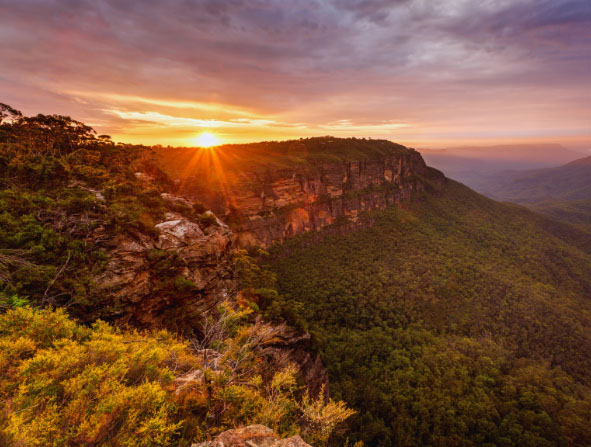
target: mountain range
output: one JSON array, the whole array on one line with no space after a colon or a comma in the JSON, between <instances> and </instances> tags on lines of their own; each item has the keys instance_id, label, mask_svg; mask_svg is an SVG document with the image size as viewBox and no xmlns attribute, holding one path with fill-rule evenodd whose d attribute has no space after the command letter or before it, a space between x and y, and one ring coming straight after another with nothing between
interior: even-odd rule
<instances>
[{"instance_id":1,"label":"mountain range","mask_svg":"<svg viewBox=\"0 0 591 447\"><path fill-rule=\"evenodd\" d=\"M591 156L583 157L558 145L527 146L519 145L475 149L457 149L437 151L420 151L430 163L441 169L449 176L463 182L483 194L496 200L507 201L525 205L543 214L589 229L591 228Z\"/></svg>"},{"instance_id":2,"label":"mountain range","mask_svg":"<svg viewBox=\"0 0 591 447\"><path fill-rule=\"evenodd\" d=\"M428 164L441 170L447 175L473 188L479 192L496 183L499 177L511 174L511 172L556 167L583 157L581 153L564 147L558 144L514 144L512 145L482 146L471 146L442 149L419 149Z\"/></svg>"}]
</instances>

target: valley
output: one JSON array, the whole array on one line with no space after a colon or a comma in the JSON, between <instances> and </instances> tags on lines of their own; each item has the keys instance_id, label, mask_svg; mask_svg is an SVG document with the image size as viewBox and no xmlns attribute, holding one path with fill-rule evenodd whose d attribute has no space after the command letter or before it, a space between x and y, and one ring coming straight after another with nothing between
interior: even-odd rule
<instances>
[{"instance_id":1,"label":"valley","mask_svg":"<svg viewBox=\"0 0 591 447\"><path fill-rule=\"evenodd\" d=\"M348 159L313 165L320 171L307 177L300 168L274 170L265 184L246 183L239 192L231 187L223 190L227 201L240 196L228 217L239 216L234 227L238 233L254 228L241 219L257 220L257 228L275 228L281 215L280 228L299 228L296 234L288 230L264 240L272 255L258 257L259 263L277 274L281 302L292 303L292 310L305 321L328 369L332 392L360 412L352 420L352 437L369 445L450 445L461 441L465 445L584 445L589 436L584 423L566 428L561 420L589 421L591 347L588 343L591 333L591 236L585 229L557 222L516 205L495 202L417 162L414 171L391 180L384 174L392 162L384 155L380 160L365 162ZM333 192L320 209L337 211L316 225L320 198L314 191ZM347 184L351 177L363 180L368 187L356 190ZM346 157L337 144L350 145L350 141L333 140L335 157ZM180 181L190 195L194 180ZM293 178L300 178L298 187L283 188ZM276 144L275 161L282 147L304 142ZM556 179L547 174L545 186L552 189ZM398 195L410 181L409 194ZM582 189L589 178L581 175ZM252 172L244 171L243 176L253 178ZM356 192L352 200L347 188ZM241 204L254 202L252 209ZM241 240L251 247L252 239Z\"/></svg>"}]
</instances>

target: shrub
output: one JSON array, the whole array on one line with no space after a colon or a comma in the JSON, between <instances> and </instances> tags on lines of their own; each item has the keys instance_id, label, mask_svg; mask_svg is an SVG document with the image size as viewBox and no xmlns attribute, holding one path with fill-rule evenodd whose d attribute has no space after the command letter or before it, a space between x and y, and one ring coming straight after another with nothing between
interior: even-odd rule
<instances>
[{"instance_id":1,"label":"shrub","mask_svg":"<svg viewBox=\"0 0 591 447\"><path fill-rule=\"evenodd\" d=\"M101 320L88 327L75 323L61 310L35 310L29 307L15 308L0 316L0 399L5 404L0 416L0 445L9 447L58 445L67 446L186 446L237 425L266 424L285 437L300 432L298 421L302 415L307 422L305 435L310 434L311 439L324 439L339 421L351 413L342 405L305 398L298 404L297 369L292 365L269 374L268 367L262 360L265 350L277 338L277 329L260 321L248 322L249 311L237 310L226 303L204 320L203 337L190 344L165 331L149 332L116 329Z\"/></svg>"},{"instance_id":2,"label":"shrub","mask_svg":"<svg viewBox=\"0 0 591 447\"><path fill-rule=\"evenodd\" d=\"M199 215L199 221L203 224L207 226L214 225L216 222L216 217L213 213L209 212L206 212Z\"/></svg>"}]
</instances>

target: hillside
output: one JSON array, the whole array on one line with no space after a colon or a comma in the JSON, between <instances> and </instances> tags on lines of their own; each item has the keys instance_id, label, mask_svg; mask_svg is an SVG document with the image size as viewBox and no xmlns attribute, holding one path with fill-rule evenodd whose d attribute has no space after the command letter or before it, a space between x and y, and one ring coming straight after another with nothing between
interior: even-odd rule
<instances>
[{"instance_id":1,"label":"hillside","mask_svg":"<svg viewBox=\"0 0 591 447\"><path fill-rule=\"evenodd\" d=\"M492 183L482 192L494 198L518 203L533 204L547 201L580 200L591 198L591 155L558 167L520 172L516 172L501 179L496 184Z\"/></svg>"},{"instance_id":2,"label":"hillside","mask_svg":"<svg viewBox=\"0 0 591 447\"><path fill-rule=\"evenodd\" d=\"M573 224L582 229L591 230L591 157L580 158L565 164L560 163L577 155L558 146L529 146L525 147L501 146L502 147L446 150L420 150L429 163L441 169L450 177L462 182L481 193L496 200L507 201L526 205L536 211L556 219ZM530 169L536 165L547 167L538 169Z\"/></svg>"},{"instance_id":3,"label":"hillside","mask_svg":"<svg viewBox=\"0 0 591 447\"><path fill-rule=\"evenodd\" d=\"M409 445L585 446L591 442L591 376L591 237L567 225L559 224L518 206L494 202L450 180L436 194L424 194L421 200L363 215L368 227L354 231L338 226L324 232L302 236L275 247L268 262L278 276L280 292L298 304L325 359L333 392L360 412L354 419L354 437L372 446Z\"/></svg>"},{"instance_id":4,"label":"hillside","mask_svg":"<svg viewBox=\"0 0 591 447\"><path fill-rule=\"evenodd\" d=\"M202 205L177 195L174 183L153 162L149 147L115 144L106 136L98 136L91 128L68 117L56 115L25 116L10 107L0 103L0 402L0 446L31 446L191 446L196 442L237 447L264 437L269 446L291 445L309 447L298 435L317 446L325 446L332 432L353 413L344 404L329 399L325 371L319 358L310 349L310 338L302 321L274 289L274 277L265 276L246 253L235 249L233 231Z\"/></svg>"},{"instance_id":5,"label":"hillside","mask_svg":"<svg viewBox=\"0 0 591 447\"><path fill-rule=\"evenodd\" d=\"M591 199L586 199L582 200L553 200L537 203L531 206L535 211L548 216L556 220L564 221L591 232Z\"/></svg>"},{"instance_id":6,"label":"hillside","mask_svg":"<svg viewBox=\"0 0 591 447\"><path fill-rule=\"evenodd\" d=\"M558 167L525 171L516 171L506 172L494 179L481 180L481 192L495 199L523 204L528 206L536 211L562 221L568 222L584 229L591 229L591 155Z\"/></svg>"}]
</instances>

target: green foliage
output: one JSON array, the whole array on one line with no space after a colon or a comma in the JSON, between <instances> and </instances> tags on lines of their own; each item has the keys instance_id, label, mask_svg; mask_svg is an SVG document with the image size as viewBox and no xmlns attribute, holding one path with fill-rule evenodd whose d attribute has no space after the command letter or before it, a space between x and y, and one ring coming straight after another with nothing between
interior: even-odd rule
<instances>
[{"instance_id":1,"label":"green foliage","mask_svg":"<svg viewBox=\"0 0 591 447\"><path fill-rule=\"evenodd\" d=\"M581 200L544 201L531 206L535 211L548 216L554 219L570 223L586 231L591 232L591 191L589 194L590 198Z\"/></svg>"},{"instance_id":2,"label":"green foliage","mask_svg":"<svg viewBox=\"0 0 591 447\"><path fill-rule=\"evenodd\" d=\"M193 281L187 279L182 276L177 276L174 281L174 284L177 290L181 292L187 292L195 290L197 286L196 285Z\"/></svg>"},{"instance_id":3,"label":"green foliage","mask_svg":"<svg viewBox=\"0 0 591 447\"><path fill-rule=\"evenodd\" d=\"M288 300L276 291L276 275L264 265L262 266L244 250L238 250L235 254L236 271L241 281L242 290L241 295L250 305L254 305L260 311L267 321L278 323L286 322L293 328L302 331L307 330L307 325L301 315L302 303L292 300ZM265 259L269 254L263 250L258 250L257 255L259 259Z\"/></svg>"},{"instance_id":4,"label":"green foliage","mask_svg":"<svg viewBox=\"0 0 591 447\"><path fill-rule=\"evenodd\" d=\"M436 195L425 195L419 202L371 214L372 226L349 234L338 231L301 236L273 249L271 263L277 277L279 294L300 304L299 313L305 318L328 367L333 395L348 402L359 414L352 418L353 440L376 446L405 445L526 446L587 445L591 444L591 383L588 372L591 368L591 251L589 235L543 218L520 207L493 202L450 180L444 190Z\"/></svg>"},{"instance_id":5,"label":"green foliage","mask_svg":"<svg viewBox=\"0 0 591 447\"><path fill-rule=\"evenodd\" d=\"M199 215L199 221L203 224L207 226L214 225L216 222L216 216L212 213L211 213L206 212Z\"/></svg>"},{"instance_id":6,"label":"green foliage","mask_svg":"<svg viewBox=\"0 0 591 447\"><path fill-rule=\"evenodd\" d=\"M0 283L0 311L4 311L8 309L13 309L19 307L24 307L29 305L29 301L25 298L19 297L16 293L14 289L5 283Z\"/></svg>"},{"instance_id":7,"label":"green foliage","mask_svg":"<svg viewBox=\"0 0 591 447\"><path fill-rule=\"evenodd\" d=\"M106 252L99 242L129 234L141 233L155 238L159 234L153 224L163 217L167 208L159 192L170 183L162 172L150 164L148 148L139 146L117 145L103 137L96 137L92 129L67 117L39 115L35 117L25 117L4 105L2 109L5 117L0 124L0 256L0 282L12 288L17 295L26 296L34 304L68 305L74 310L91 318L113 303L105 303L105 296L96 296L92 279L103 270L107 262ZM149 172L156 180L153 188L147 188L134 174L139 170Z\"/></svg>"}]
</instances>

